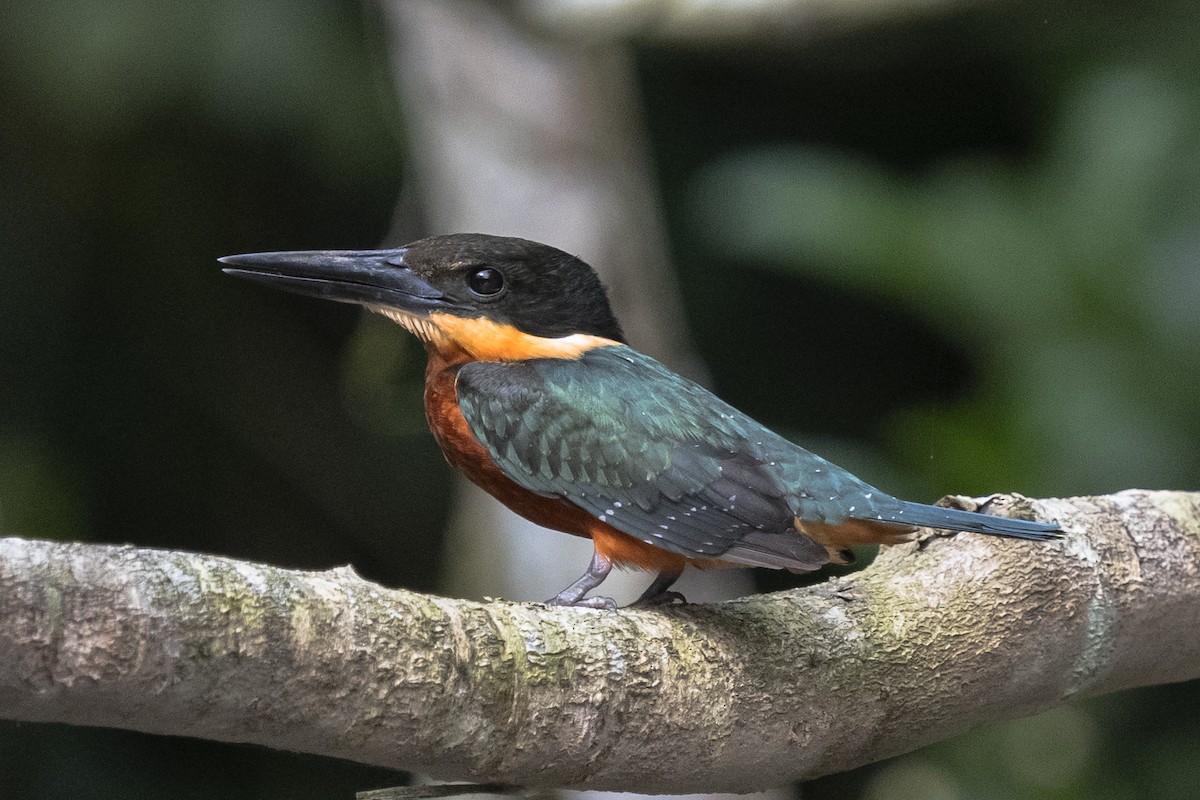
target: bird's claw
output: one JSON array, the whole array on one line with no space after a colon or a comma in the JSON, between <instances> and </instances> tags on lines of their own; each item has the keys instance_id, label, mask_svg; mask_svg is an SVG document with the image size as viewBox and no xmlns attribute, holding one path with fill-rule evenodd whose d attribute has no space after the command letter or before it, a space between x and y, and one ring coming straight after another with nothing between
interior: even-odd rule
<instances>
[{"instance_id":1,"label":"bird's claw","mask_svg":"<svg viewBox=\"0 0 1200 800\"><path fill-rule=\"evenodd\" d=\"M628 606L630 608L651 608L668 605L679 604L686 605L688 602L683 594L677 591L664 591L657 594L649 596L643 596Z\"/></svg>"},{"instance_id":2,"label":"bird's claw","mask_svg":"<svg viewBox=\"0 0 1200 800\"><path fill-rule=\"evenodd\" d=\"M576 607L609 610L614 610L618 607L616 602L613 598L600 596L594 597L583 597L575 598L559 595L546 601L546 605L561 607Z\"/></svg>"}]
</instances>

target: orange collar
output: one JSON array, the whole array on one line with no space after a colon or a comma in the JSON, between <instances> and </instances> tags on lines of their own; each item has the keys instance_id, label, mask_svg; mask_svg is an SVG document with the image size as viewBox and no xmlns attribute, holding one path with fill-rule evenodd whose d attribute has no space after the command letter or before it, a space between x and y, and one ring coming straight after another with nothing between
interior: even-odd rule
<instances>
[{"instance_id":1,"label":"orange collar","mask_svg":"<svg viewBox=\"0 0 1200 800\"><path fill-rule=\"evenodd\" d=\"M559 338L541 337L523 332L512 326L484 318L466 318L444 313L432 313L424 317L385 306L369 305L369 309L392 319L434 349L449 363L462 363L468 361L507 361L540 358L576 359L589 350L599 347L620 345L620 342L603 337L586 334L574 334Z\"/></svg>"}]
</instances>

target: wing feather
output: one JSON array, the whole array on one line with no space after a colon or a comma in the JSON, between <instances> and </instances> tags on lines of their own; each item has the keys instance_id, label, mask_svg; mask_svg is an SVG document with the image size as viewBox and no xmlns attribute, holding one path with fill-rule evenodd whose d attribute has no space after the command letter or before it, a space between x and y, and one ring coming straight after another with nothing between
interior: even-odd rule
<instances>
[{"instance_id":1,"label":"wing feather","mask_svg":"<svg viewBox=\"0 0 1200 800\"><path fill-rule=\"evenodd\" d=\"M457 383L459 406L472 431L507 476L530 491L565 499L630 536L689 558L718 558L761 566L814 569L829 560L825 548L793 527L796 518L835 523L845 518L838 503L822 502L822 497L844 497L847 490L870 497L870 487L746 417L705 390L628 347L595 348L576 360L538 359L521 362L474 362L461 367Z\"/></svg>"}]
</instances>

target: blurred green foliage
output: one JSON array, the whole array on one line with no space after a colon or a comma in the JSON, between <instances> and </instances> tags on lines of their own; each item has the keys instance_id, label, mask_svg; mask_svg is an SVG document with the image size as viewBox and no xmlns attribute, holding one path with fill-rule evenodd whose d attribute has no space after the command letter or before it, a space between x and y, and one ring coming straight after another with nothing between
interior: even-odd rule
<instances>
[{"instance_id":1,"label":"blurred green foliage","mask_svg":"<svg viewBox=\"0 0 1200 800\"><path fill-rule=\"evenodd\" d=\"M908 408L895 420L889 450L912 470L928 469L938 483L975 491L1018 486L1028 492L1078 493L1116 490L1134 485L1174 486L1181 476L1200 474L1200 424L1194 390L1200 383L1200 362L1194 357L1200 319L1160 300L1163 288L1190 267L1185 241L1195 237L1200 201L1200 170L1188 166L1200 148L1194 132L1200 106L1168 77L1112 66L1093 74L1068 97L1064 115L1030 163L1013 165L986 154L953 158L917 175L898 174L855 154L797 145L738 152L710 166L696 179L697 205L713 252L823 281L897 305L971 351L980 369L977 389L953 406Z\"/></svg>"},{"instance_id":2,"label":"blurred green foliage","mask_svg":"<svg viewBox=\"0 0 1200 800\"><path fill-rule=\"evenodd\" d=\"M826 34L798 47L699 50L643 45L638 53L642 88L691 326L722 394L755 415L885 487L925 500L946 492L1089 493L1136 486L1194 488L1200 475L1200 67L1194 55L1200 5L1173 2L1000 4ZM0 533L199 549L310 568L350 562L375 580L434 589L451 480L420 419L421 352L380 319L223 279L214 257L253 250L375 246L386 234L403 176L401 130L378 19L351 0L217 2L170 8L140 0L8 0L0 15ZM886 763L804 785L806 798L1191 798L1200 751L1193 684L1128 692L947 742ZM113 732L0 723L0 798L347 797L353 789L398 783L396 774L285 754Z\"/></svg>"}]
</instances>

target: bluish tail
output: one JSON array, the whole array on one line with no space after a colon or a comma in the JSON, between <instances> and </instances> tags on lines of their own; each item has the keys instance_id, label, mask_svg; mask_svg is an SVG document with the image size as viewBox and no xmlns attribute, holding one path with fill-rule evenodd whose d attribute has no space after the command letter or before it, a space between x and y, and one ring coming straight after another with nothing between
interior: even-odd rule
<instances>
[{"instance_id":1,"label":"bluish tail","mask_svg":"<svg viewBox=\"0 0 1200 800\"><path fill-rule=\"evenodd\" d=\"M1062 537L1063 532L1057 523L1043 523L988 515L960 510L902 501L900 510L892 514L883 514L883 520L948 530L969 532L1031 540L1043 541Z\"/></svg>"}]
</instances>

